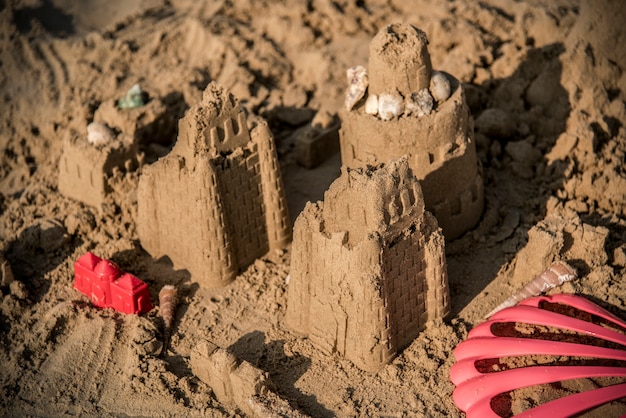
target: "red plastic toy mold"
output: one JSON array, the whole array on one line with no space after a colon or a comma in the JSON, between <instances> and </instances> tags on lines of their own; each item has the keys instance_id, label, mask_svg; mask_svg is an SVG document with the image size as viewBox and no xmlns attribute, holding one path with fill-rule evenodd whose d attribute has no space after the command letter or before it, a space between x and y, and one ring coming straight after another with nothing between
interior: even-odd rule
<instances>
[{"instance_id":1,"label":"red plastic toy mold","mask_svg":"<svg viewBox=\"0 0 626 418\"><path fill-rule=\"evenodd\" d=\"M89 297L94 305L103 308L112 308L120 312L128 314L136 314L148 312L153 308L150 298L148 285L132 274L124 272L114 263L108 260L102 259L88 251L75 262L75 276L74 287L79 291Z\"/></svg>"}]
</instances>

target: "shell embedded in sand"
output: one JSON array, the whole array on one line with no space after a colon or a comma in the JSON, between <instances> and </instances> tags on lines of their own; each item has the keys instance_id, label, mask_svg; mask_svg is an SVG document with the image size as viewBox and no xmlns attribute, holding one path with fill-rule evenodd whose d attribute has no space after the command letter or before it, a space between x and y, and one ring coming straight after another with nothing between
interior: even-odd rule
<instances>
[{"instance_id":1,"label":"shell embedded in sand","mask_svg":"<svg viewBox=\"0 0 626 418\"><path fill-rule=\"evenodd\" d=\"M402 115L404 109L404 105L402 97L398 94L381 94L378 99L378 112L382 120L390 120L395 117Z\"/></svg>"},{"instance_id":2,"label":"shell embedded in sand","mask_svg":"<svg viewBox=\"0 0 626 418\"><path fill-rule=\"evenodd\" d=\"M177 302L177 290L175 286L170 285L166 285L159 291L159 298L160 310L164 325L164 332L163 345L161 354L164 354L168 349L175 316L175 310Z\"/></svg>"},{"instance_id":3,"label":"shell embedded in sand","mask_svg":"<svg viewBox=\"0 0 626 418\"><path fill-rule=\"evenodd\" d=\"M430 82L430 92L435 101L442 102L446 100L450 96L451 90L450 82L444 73L437 71L433 71Z\"/></svg>"},{"instance_id":4,"label":"shell embedded in sand","mask_svg":"<svg viewBox=\"0 0 626 418\"><path fill-rule=\"evenodd\" d=\"M498 312L508 307L514 306L521 301L530 297L537 296L546 291L562 284L566 282L574 280L578 277L576 270L568 264L562 261L557 261L527 284L521 289L516 292L491 311L486 317L489 317Z\"/></svg>"},{"instance_id":5,"label":"shell embedded in sand","mask_svg":"<svg viewBox=\"0 0 626 418\"><path fill-rule=\"evenodd\" d=\"M174 320L174 311L176 306L177 300L177 291L175 286L170 285L166 285L159 291L159 297L160 309L166 328L171 328Z\"/></svg>"},{"instance_id":6,"label":"shell embedded in sand","mask_svg":"<svg viewBox=\"0 0 626 418\"><path fill-rule=\"evenodd\" d=\"M111 142L115 139L115 135L113 131L105 124L97 122L91 122L87 127L87 141L91 144L95 146L102 146L107 144Z\"/></svg>"},{"instance_id":7,"label":"shell embedded in sand","mask_svg":"<svg viewBox=\"0 0 626 418\"><path fill-rule=\"evenodd\" d=\"M374 94L369 94L366 100L365 105L365 111L367 114L376 115L378 112L378 96Z\"/></svg>"},{"instance_id":8,"label":"shell embedded in sand","mask_svg":"<svg viewBox=\"0 0 626 418\"><path fill-rule=\"evenodd\" d=\"M428 89L423 89L418 92L412 94L407 100L406 106L407 114L414 114L420 117L430 114L432 110L434 105L433 98L429 93Z\"/></svg>"},{"instance_id":9,"label":"shell embedded in sand","mask_svg":"<svg viewBox=\"0 0 626 418\"><path fill-rule=\"evenodd\" d=\"M348 88L346 92L345 106L348 111L352 109L358 101L362 99L369 85L369 78L365 67L358 65L350 68L346 71L348 82Z\"/></svg>"}]
</instances>

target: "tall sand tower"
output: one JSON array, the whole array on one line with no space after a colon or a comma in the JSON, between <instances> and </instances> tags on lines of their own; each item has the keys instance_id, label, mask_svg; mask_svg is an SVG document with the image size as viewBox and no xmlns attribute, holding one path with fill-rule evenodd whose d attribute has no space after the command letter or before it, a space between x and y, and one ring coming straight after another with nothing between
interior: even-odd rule
<instances>
[{"instance_id":1,"label":"tall sand tower","mask_svg":"<svg viewBox=\"0 0 626 418\"><path fill-rule=\"evenodd\" d=\"M406 154L414 174L420 180L427 209L434 214L448 240L456 238L475 225L481 216L484 201L482 171L476 156L472 120L460 82L449 74L433 71L427 46L428 40L424 32L408 24L393 24L383 28L370 43L369 69L358 67L348 70L350 84L346 109L341 112L342 124L340 135L342 162L351 168L386 161Z\"/></svg>"},{"instance_id":2,"label":"tall sand tower","mask_svg":"<svg viewBox=\"0 0 626 418\"><path fill-rule=\"evenodd\" d=\"M210 83L204 92L202 101L190 109L180 121L178 139L171 153L149 166L144 167L138 189L138 231L142 246L154 257L168 256L177 268L187 269L191 274L192 280L208 287L218 287L230 283L240 271L270 250L283 247L291 240L291 229L279 166L272 136L266 122L261 120L249 132L245 115L232 95L215 83Z\"/></svg>"},{"instance_id":3,"label":"tall sand tower","mask_svg":"<svg viewBox=\"0 0 626 418\"><path fill-rule=\"evenodd\" d=\"M309 203L298 217L294 228L286 323L295 332L308 337L317 348L328 354L335 352L347 358L364 371L376 371L392 360L399 351L410 344L429 320L445 316L449 311L449 295L443 236L435 218L424 209L422 191L405 158L373 167L345 169L325 194L323 202Z\"/></svg>"}]
</instances>

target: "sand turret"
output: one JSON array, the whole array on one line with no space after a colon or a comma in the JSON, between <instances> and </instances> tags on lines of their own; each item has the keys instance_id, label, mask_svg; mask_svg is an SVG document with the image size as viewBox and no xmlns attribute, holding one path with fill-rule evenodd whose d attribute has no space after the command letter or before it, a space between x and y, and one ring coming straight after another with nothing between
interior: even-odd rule
<instances>
[{"instance_id":1,"label":"sand turret","mask_svg":"<svg viewBox=\"0 0 626 418\"><path fill-rule=\"evenodd\" d=\"M342 113L342 127L340 133L342 163L350 167L365 166L407 155L410 166L421 184L427 209L435 215L447 239L454 239L475 225L480 218L484 202L482 171L477 159L473 135L473 123L460 82L450 74L433 71L427 46L428 41L425 33L407 24L393 24L382 29L372 40L370 46L369 68L350 69L346 108Z\"/></svg>"},{"instance_id":2,"label":"sand turret","mask_svg":"<svg viewBox=\"0 0 626 418\"><path fill-rule=\"evenodd\" d=\"M144 168L138 189L138 231L142 246L155 257L168 256L177 268L188 269L193 280L209 287L222 286L232 281L240 271L270 250L284 247L291 239L291 229L279 166L272 136L267 123L260 119L249 131L245 115L234 97L214 82L206 87L201 103L191 108L179 123L179 135L172 152L152 165Z\"/></svg>"},{"instance_id":3,"label":"sand turret","mask_svg":"<svg viewBox=\"0 0 626 418\"><path fill-rule=\"evenodd\" d=\"M286 322L292 330L308 337L317 348L326 353L335 352L347 358L363 370L376 371L389 362L402 349L410 344L429 320L445 316L449 311L448 283L443 236L435 218L425 210L421 188L405 158L372 167L350 169L346 168L325 194L323 202L309 203L297 219L294 229Z\"/></svg>"},{"instance_id":4,"label":"sand turret","mask_svg":"<svg viewBox=\"0 0 626 418\"><path fill-rule=\"evenodd\" d=\"M430 56L427 48L428 38L424 32L410 25L389 25L379 32L372 40L369 47L370 55L368 68L369 80L369 93L379 95L385 93L399 92L403 97L408 97L413 93L429 87L432 70Z\"/></svg>"}]
</instances>

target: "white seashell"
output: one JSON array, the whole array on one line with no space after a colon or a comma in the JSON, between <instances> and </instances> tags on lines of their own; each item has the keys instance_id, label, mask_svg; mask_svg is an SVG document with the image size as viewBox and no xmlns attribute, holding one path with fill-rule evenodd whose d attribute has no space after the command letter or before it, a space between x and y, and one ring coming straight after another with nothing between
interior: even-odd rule
<instances>
[{"instance_id":1,"label":"white seashell","mask_svg":"<svg viewBox=\"0 0 626 418\"><path fill-rule=\"evenodd\" d=\"M568 264L561 261L556 261L549 268L534 278L521 289L516 292L491 311L486 317L490 317L497 312L508 307L514 306L521 301L530 297L537 296L553 288L561 285L566 282L574 280L578 277L576 270Z\"/></svg>"},{"instance_id":2,"label":"white seashell","mask_svg":"<svg viewBox=\"0 0 626 418\"><path fill-rule=\"evenodd\" d=\"M345 107L349 112L355 105L364 96L369 84L369 78L365 67L358 65L350 68L346 71L348 82L348 87L346 91Z\"/></svg>"},{"instance_id":3,"label":"white seashell","mask_svg":"<svg viewBox=\"0 0 626 418\"><path fill-rule=\"evenodd\" d=\"M378 96L374 94L370 94L366 100L365 105L365 111L367 114L376 115L378 112L378 102L379 104Z\"/></svg>"},{"instance_id":4,"label":"white seashell","mask_svg":"<svg viewBox=\"0 0 626 418\"><path fill-rule=\"evenodd\" d=\"M429 89L423 89L418 92L411 94L410 98L407 99L406 108L408 115L415 114L419 117L425 116L430 114L433 108L434 104L433 99L428 90Z\"/></svg>"},{"instance_id":5,"label":"white seashell","mask_svg":"<svg viewBox=\"0 0 626 418\"><path fill-rule=\"evenodd\" d=\"M378 99L378 112L382 120L390 120L395 117L402 115L404 109L404 105L402 97L398 94L381 94Z\"/></svg>"},{"instance_id":6,"label":"white seashell","mask_svg":"<svg viewBox=\"0 0 626 418\"><path fill-rule=\"evenodd\" d=\"M87 127L87 141L91 144L95 146L100 146L105 145L111 142L115 139L115 135L113 131L106 125L102 123L96 122L91 122Z\"/></svg>"},{"instance_id":7,"label":"white seashell","mask_svg":"<svg viewBox=\"0 0 626 418\"><path fill-rule=\"evenodd\" d=\"M438 102L442 102L446 100L450 95L451 91L450 83L448 79L444 73L437 71L433 71L430 82L430 92L433 98Z\"/></svg>"}]
</instances>

